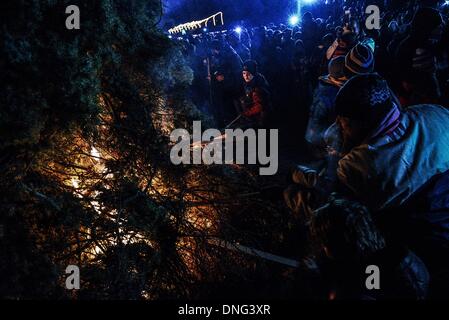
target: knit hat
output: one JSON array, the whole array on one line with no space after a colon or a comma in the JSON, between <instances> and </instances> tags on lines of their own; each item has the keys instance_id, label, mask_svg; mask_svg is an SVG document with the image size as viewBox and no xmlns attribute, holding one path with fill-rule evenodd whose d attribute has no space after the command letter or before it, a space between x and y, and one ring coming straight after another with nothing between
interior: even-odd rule
<instances>
[{"instance_id":1,"label":"knit hat","mask_svg":"<svg viewBox=\"0 0 449 320\"><path fill-rule=\"evenodd\" d=\"M318 78L322 81L329 84L340 87L344 84L347 79L345 75L344 69L345 67L345 58L344 56L340 56L331 60L328 65L328 70L329 74L325 76Z\"/></svg>"},{"instance_id":2,"label":"knit hat","mask_svg":"<svg viewBox=\"0 0 449 320\"><path fill-rule=\"evenodd\" d=\"M364 45L371 49L374 54L376 47L376 43L374 39L370 37L365 38L363 41L360 42Z\"/></svg>"},{"instance_id":3,"label":"knit hat","mask_svg":"<svg viewBox=\"0 0 449 320\"><path fill-rule=\"evenodd\" d=\"M376 124L387 114L394 108L393 98L389 87L387 83L382 77L377 74L358 75L348 81L340 90L337 95L335 103L335 109L337 115L360 121Z\"/></svg>"},{"instance_id":4,"label":"knit hat","mask_svg":"<svg viewBox=\"0 0 449 320\"><path fill-rule=\"evenodd\" d=\"M255 76L257 73L257 62L253 60L247 60L243 65L243 71L247 71L251 73L251 74Z\"/></svg>"},{"instance_id":5,"label":"knit hat","mask_svg":"<svg viewBox=\"0 0 449 320\"><path fill-rule=\"evenodd\" d=\"M349 76L356 75L372 73L374 69L374 55L372 50L367 46L359 42L346 56L345 65L347 70L349 71Z\"/></svg>"}]
</instances>

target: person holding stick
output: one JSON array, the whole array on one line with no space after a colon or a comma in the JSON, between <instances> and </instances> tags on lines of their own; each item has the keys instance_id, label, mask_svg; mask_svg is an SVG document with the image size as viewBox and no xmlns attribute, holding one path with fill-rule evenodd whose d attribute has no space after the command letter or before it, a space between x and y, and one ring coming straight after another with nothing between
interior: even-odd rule
<instances>
[{"instance_id":1,"label":"person holding stick","mask_svg":"<svg viewBox=\"0 0 449 320\"><path fill-rule=\"evenodd\" d=\"M240 124L244 127L256 127L261 128L267 126L267 115L271 108L271 100L268 83L264 76L258 72L258 66L256 61L252 60L247 60L243 66L242 75L244 82L244 95L240 99L239 113L242 115Z\"/></svg>"}]
</instances>

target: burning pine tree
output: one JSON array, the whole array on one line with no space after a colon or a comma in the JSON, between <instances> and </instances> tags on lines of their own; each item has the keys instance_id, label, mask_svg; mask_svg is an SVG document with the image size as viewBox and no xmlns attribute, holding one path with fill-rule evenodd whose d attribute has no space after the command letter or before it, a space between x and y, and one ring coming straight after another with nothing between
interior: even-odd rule
<instances>
[{"instance_id":1,"label":"burning pine tree","mask_svg":"<svg viewBox=\"0 0 449 320\"><path fill-rule=\"evenodd\" d=\"M264 245L266 249L276 250L289 219L274 204L253 196L260 194L260 182L250 169L234 167L184 167L171 165L169 132L175 128L187 128L195 121L204 117L187 98L193 75L179 50L157 28L161 10L159 0L120 1L112 0L78 1L8 0L1 3L0 13L3 24L0 57L2 84L0 118L1 213L2 236L0 243L1 274L0 295L7 298L152 299L175 297L205 297L226 282L229 287L241 285L241 281L256 281L255 269L279 278L282 270L270 267L257 259L225 248L218 239ZM65 268L72 263L82 269L81 290L73 292L64 289ZM66 30L64 9L71 4L79 5L82 15L81 30Z\"/></svg>"}]
</instances>

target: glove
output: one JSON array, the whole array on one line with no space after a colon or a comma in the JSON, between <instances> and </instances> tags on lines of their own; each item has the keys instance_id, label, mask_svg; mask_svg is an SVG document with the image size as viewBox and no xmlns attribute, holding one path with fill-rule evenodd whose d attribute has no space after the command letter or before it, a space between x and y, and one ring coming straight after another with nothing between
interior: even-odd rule
<instances>
[{"instance_id":1,"label":"glove","mask_svg":"<svg viewBox=\"0 0 449 320\"><path fill-rule=\"evenodd\" d=\"M294 170L292 175L292 179L294 183L298 184L310 189L314 188L316 186L318 179L318 172L312 169L302 166L297 166Z\"/></svg>"}]
</instances>

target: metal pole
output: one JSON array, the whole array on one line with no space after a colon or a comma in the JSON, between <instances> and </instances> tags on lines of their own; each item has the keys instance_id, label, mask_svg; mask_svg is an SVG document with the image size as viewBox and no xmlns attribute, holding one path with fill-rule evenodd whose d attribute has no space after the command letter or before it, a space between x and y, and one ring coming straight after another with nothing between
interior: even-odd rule
<instances>
[{"instance_id":1,"label":"metal pole","mask_svg":"<svg viewBox=\"0 0 449 320\"><path fill-rule=\"evenodd\" d=\"M241 113L240 115L225 127L225 129L228 129L229 128L235 123L242 117Z\"/></svg>"}]
</instances>

